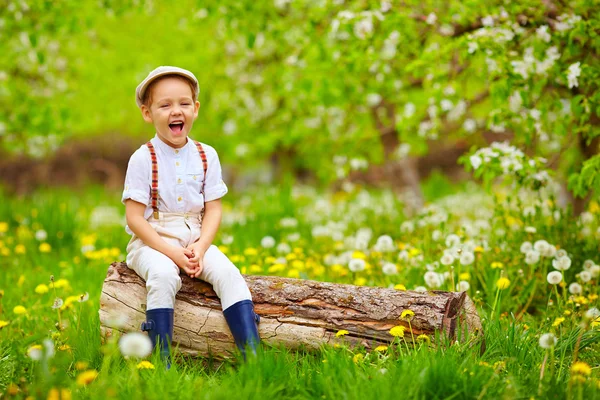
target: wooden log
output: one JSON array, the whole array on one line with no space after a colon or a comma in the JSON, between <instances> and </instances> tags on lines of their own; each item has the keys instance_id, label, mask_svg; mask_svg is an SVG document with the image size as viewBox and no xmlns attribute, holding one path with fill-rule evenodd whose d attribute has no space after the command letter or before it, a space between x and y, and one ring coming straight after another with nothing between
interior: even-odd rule
<instances>
[{"instance_id":1,"label":"wooden log","mask_svg":"<svg viewBox=\"0 0 600 400\"><path fill-rule=\"evenodd\" d=\"M421 334L432 335L439 330L452 340L456 338L460 326L462 338L467 331L471 338L482 336L481 322L473 303L465 292L452 292L434 291L426 292L404 291L375 287L368 287L268 276L244 276L252 294L256 313L260 315L259 332L263 343L296 348L301 346L314 349L326 344L344 343L348 345L360 345L370 348L391 342L394 338L388 331L396 325L406 326L406 341L411 342L410 327L415 337ZM173 341L180 351L194 355L209 355L219 358L228 357L235 349L232 336L222 314L219 300L211 286L205 282L182 275L183 285L176 298ZM113 263L109 268L102 290L99 313L103 337L112 336L114 329L123 332L139 331L141 322L145 320L146 287L144 281L124 263ZM399 319L403 311L409 309L415 313L409 327L408 322ZM349 334L336 338L336 333L344 328Z\"/></svg>"}]
</instances>

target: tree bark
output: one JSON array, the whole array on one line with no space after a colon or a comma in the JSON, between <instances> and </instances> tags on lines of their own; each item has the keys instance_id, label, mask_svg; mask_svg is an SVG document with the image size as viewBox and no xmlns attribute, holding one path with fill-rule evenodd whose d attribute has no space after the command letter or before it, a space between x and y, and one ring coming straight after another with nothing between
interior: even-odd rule
<instances>
[{"instance_id":1,"label":"tree bark","mask_svg":"<svg viewBox=\"0 0 600 400\"><path fill-rule=\"evenodd\" d=\"M244 276L252 294L256 312L261 317L259 328L261 339L266 344L295 348L302 347L316 349L322 345L344 343L351 346L360 345L370 348L390 342L395 338L388 333L393 326L401 325L406 328L405 339L408 344L412 344L411 328L415 339L419 334L433 335L437 330L452 340L469 338L482 339L483 335L480 319L473 303L465 292L415 292L373 287L367 287L267 276ZM235 349L230 331L222 314L219 300L209 284L182 275L183 285L176 298L173 343L182 351L189 354L225 358ZM124 332L139 331L140 323L145 320L146 289L144 281L124 263L114 263L109 267L100 298L99 316L104 339L117 331ZM416 314L410 323L399 319L403 311L410 309ZM336 333L343 329L348 330L348 334L342 337L336 337Z\"/></svg>"}]
</instances>

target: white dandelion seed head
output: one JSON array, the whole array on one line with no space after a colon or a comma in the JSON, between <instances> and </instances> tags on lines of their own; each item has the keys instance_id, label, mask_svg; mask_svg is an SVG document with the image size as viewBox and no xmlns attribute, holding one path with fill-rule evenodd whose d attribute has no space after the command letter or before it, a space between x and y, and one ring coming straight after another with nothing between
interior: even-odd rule
<instances>
[{"instance_id":1,"label":"white dandelion seed head","mask_svg":"<svg viewBox=\"0 0 600 400\"><path fill-rule=\"evenodd\" d=\"M546 333L540 336L539 343L540 347L544 348L545 349L550 349L557 345L557 339L555 335L551 333Z\"/></svg>"},{"instance_id":2,"label":"white dandelion seed head","mask_svg":"<svg viewBox=\"0 0 600 400\"><path fill-rule=\"evenodd\" d=\"M376 251L383 252L390 252L395 250L394 242L392 238L388 235L381 235L377 240L375 246Z\"/></svg>"},{"instance_id":3,"label":"white dandelion seed head","mask_svg":"<svg viewBox=\"0 0 600 400\"><path fill-rule=\"evenodd\" d=\"M540 253L535 250L531 250L525 254L525 263L529 265L533 265L538 263L540 259Z\"/></svg>"},{"instance_id":4,"label":"white dandelion seed head","mask_svg":"<svg viewBox=\"0 0 600 400\"><path fill-rule=\"evenodd\" d=\"M538 240L533 244L533 248L537 251L542 255L545 254L548 249L548 247L551 245L545 240Z\"/></svg>"},{"instance_id":5,"label":"white dandelion seed head","mask_svg":"<svg viewBox=\"0 0 600 400\"><path fill-rule=\"evenodd\" d=\"M473 263L475 259L475 257L473 253L471 252L463 251L461 254L460 259L460 263L463 265L469 265Z\"/></svg>"},{"instance_id":6,"label":"white dandelion seed head","mask_svg":"<svg viewBox=\"0 0 600 400\"><path fill-rule=\"evenodd\" d=\"M443 282L443 278L442 275L433 271L429 271L425 273L424 278L425 282L429 287L433 288L437 288L441 286Z\"/></svg>"},{"instance_id":7,"label":"white dandelion seed head","mask_svg":"<svg viewBox=\"0 0 600 400\"><path fill-rule=\"evenodd\" d=\"M46 240L48 236L46 231L42 229L36 231L35 236L36 240L40 241L44 241Z\"/></svg>"},{"instance_id":8,"label":"white dandelion seed head","mask_svg":"<svg viewBox=\"0 0 600 400\"><path fill-rule=\"evenodd\" d=\"M382 266L382 270L385 275L394 275L398 273L398 270L396 264L392 263L386 263Z\"/></svg>"},{"instance_id":9,"label":"white dandelion seed head","mask_svg":"<svg viewBox=\"0 0 600 400\"><path fill-rule=\"evenodd\" d=\"M363 259L353 258L349 261L348 266L348 268L353 272L359 272L364 270L366 266L366 262Z\"/></svg>"},{"instance_id":10,"label":"white dandelion seed head","mask_svg":"<svg viewBox=\"0 0 600 400\"><path fill-rule=\"evenodd\" d=\"M552 264L555 269L564 271L569 269L571 265L571 260L568 256L564 256L553 260Z\"/></svg>"},{"instance_id":11,"label":"white dandelion seed head","mask_svg":"<svg viewBox=\"0 0 600 400\"><path fill-rule=\"evenodd\" d=\"M587 271L588 271L593 267L591 266L595 265L595 264L593 260L588 259L584 261L583 265L583 269Z\"/></svg>"},{"instance_id":12,"label":"white dandelion seed head","mask_svg":"<svg viewBox=\"0 0 600 400\"><path fill-rule=\"evenodd\" d=\"M460 244L461 240L459 236L455 234L451 234L447 236L445 242L446 246L450 248L453 247L454 247Z\"/></svg>"},{"instance_id":13,"label":"white dandelion seed head","mask_svg":"<svg viewBox=\"0 0 600 400\"><path fill-rule=\"evenodd\" d=\"M413 289L413 290L417 292L426 292L429 290L426 287L422 286L418 286Z\"/></svg>"},{"instance_id":14,"label":"white dandelion seed head","mask_svg":"<svg viewBox=\"0 0 600 400\"><path fill-rule=\"evenodd\" d=\"M461 291L462 292L467 291L470 289L470 285L468 281L463 281L465 280L461 281L457 284L457 291Z\"/></svg>"},{"instance_id":15,"label":"white dandelion seed head","mask_svg":"<svg viewBox=\"0 0 600 400\"><path fill-rule=\"evenodd\" d=\"M526 242L523 242L520 248L521 253L527 254L525 253L527 253L533 249L532 243L528 241L524 241Z\"/></svg>"},{"instance_id":16,"label":"white dandelion seed head","mask_svg":"<svg viewBox=\"0 0 600 400\"><path fill-rule=\"evenodd\" d=\"M582 293L582 286L578 283L574 283L576 282L569 284L569 292L572 294L577 295Z\"/></svg>"},{"instance_id":17,"label":"white dandelion seed head","mask_svg":"<svg viewBox=\"0 0 600 400\"><path fill-rule=\"evenodd\" d=\"M284 242L282 242L277 245L276 250L279 254L286 254L291 252L291 246L288 244Z\"/></svg>"},{"instance_id":18,"label":"white dandelion seed head","mask_svg":"<svg viewBox=\"0 0 600 400\"><path fill-rule=\"evenodd\" d=\"M555 257L557 259L568 256L566 250L562 249L558 249L560 250L557 250Z\"/></svg>"},{"instance_id":19,"label":"white dandelion seed head","mask_svg":"<svg viewBox=\"0 0 600 400\"><path fill-rule=\"evenodd\" d=\"M598 278L600 275L600 267L599 265L595 265L591 267L590 271L589 271L593 279L594 278Z\"/></svg>"},{"instance_id":20,"label":"white dandelion seed head","mask_svg":"<svg viewBox=\"0 0 600 400\"><path fill-rule=\"evenodd\" d=\"M261 239L261 247L266 248L271 248L275 246L275 242L276 243L274 238L270 236L266 236Z\"/></svg>"},{"instance_id":21,"label":"white dandelion seed head","mask_svg":"<svg viewBox=\"0 0 600 400\"><path fill-rule=\"evenodd\" d=\"M549 284L556 285L560 283L561 282L563 277L561 272L557 271L551 271L553 272L549 272L547 276L547 280Z\"/></svg>"},{"instance_id":22,"label":"white dandelion seed head","mask_svg":"<svg viewBox=\"0 0 600 400\"><path fill-rule=\"evenodd\" d=\"M582 271L581 273L580 271L579 278L580 278L582 282L586 283L590 281L592 278L591 272L589 271Z\"/></svg>"},{"instance_id":23,"label":"white dandelion seed head","mask_svg":"<svg viewBox=\"0 0 600 400\"><path fill-rule=\"evenodd\" d=\"M125 357L144 358L152 353L152 343L149 337L143 333L137 332L132 332L124 335L119 341L119 347L121 354Z\"/></svg>"},{"instance_id":24,"label":"white dandelion seed head","mask_svg":"<svg viewBox=\"0 0 600 400\"><path fill-rule=\"evenodd\" d=\"M524 227L526 228L524 229L526 233L531 233L533 234L537 232L537 229L535 227L531 226L526 226L528 227Z\"/></svg>"},{"instance_id":25,"label":"white dandelion seed head","mask_svg":"<svg viewBox=\"0 0 600 400\"><path fill-rule=\"evenodd\" d=\"M449 253L445 253L440 260L440 263L443 265L450 265L455 261L454 257L450 254Z\"/></svg>"},{"instance_id":26,"label":"white dandelion seed head","mask_svg":"<svg viewBox=\"0 0 600 400\"><path fill-rule=\"evenodd\" d=\"M551 244L545 249L547 250L543 253L541 255L547 258L550 258L555 256L557 251L556 246Z\"/></svg>"},{"instance_id":27,"label":"white dandelion seed head","mask_svg":"<svg viewBox=\"0 0 600 400\"><path fill-rule=\"evenodd\" d=\"M594 307L586 311L586 312L584 315L585 318L593 320L598 319L596 318L600 317L600 311L598 308Z\"/></svg>"}]
</instances>

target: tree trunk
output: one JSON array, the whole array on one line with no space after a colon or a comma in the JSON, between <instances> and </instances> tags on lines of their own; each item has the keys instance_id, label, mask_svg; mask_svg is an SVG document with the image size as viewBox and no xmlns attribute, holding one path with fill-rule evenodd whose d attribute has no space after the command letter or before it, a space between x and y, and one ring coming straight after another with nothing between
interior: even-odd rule
<instances>
[{"instance_id":1,"label":"tree trunk","mask_svg":"<svg viewBox=\"0 0 600 400\"><path fill-rule=\"evenodd\" d=\"M415 292L373 287L367 287L267 276L244 276L252 294L256 312L261 318L259 329L261 340L267 344L296 348L301 347L316 349L325 344L345 343L352 346L361 345L370 348L390 342L395 338L388 333L393 326L401 325L406 328L405 340L412 345L411 327L415 338L421 334L432 336L437 330L453 340L457 338L464 340L466 336L482 338L481 322L473 303L465 292ZM227 357L234 348L233 339L221 311L220 301L208 283L182 276L183 284L178 294L175 309L174 346L178 346L179 350L192 355L211 355L218 358ZM146 289L144 281L124 263L114 263L109 267L100 298L100 319L103 338L112 335L114 330L123 332L138 331L141 323L145 318ZM409 309L416 313L410 324L399 319L402 312ZM344 328L349 334L338 338L335 333Z\"/></svg>"}]
</instances>

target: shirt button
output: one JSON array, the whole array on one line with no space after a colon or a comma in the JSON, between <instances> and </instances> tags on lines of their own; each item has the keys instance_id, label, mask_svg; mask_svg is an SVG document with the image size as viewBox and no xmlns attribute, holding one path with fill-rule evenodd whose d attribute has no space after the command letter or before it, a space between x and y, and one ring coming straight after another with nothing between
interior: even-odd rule
<instances>
[{"instance_id":1,"label":"shirt button","mask_svg":"<svg viewBox=\"0 0 600 400\"><path fill-rule=\"evenodd\" d=\"M196 176L194 174L193 179L196 180Z\"/></svg>"},{"instance_id":2,"label":"shirt button","mask_svg":"<svg viewBox=\"0 0 600 400\"><path fill-rule=\"evenodd\" d=\"M176 162L176 166L180 166L180 163L178 162Z\"/></svg>"},{"instance_id":3,"label":"shirt button","mask_svg":"<svg viewBox=\"0 0 600 400\"><path fill-rule=\"evenodd\" d=\"M178 202L181 202L182 201L182 197L178 197L177 201L178 199Z\"/></svg>"},{"instance_id":4,"label":"shirt button","mask_svg":"<svg viewBox=\"0 0 600 400\"><path fill-rule=\"evenodd\" d=\"M179 152L179 150L175 150L175 153L178 154Z\"/></svg>"},{"instance_id":5,"label":"shirt button","mask_svg":"<svg viewBox=\"0 0 600 400\"><path fill-rule=\"evenodd\" d=\"M182 182L181 178L180 177L177 181L178 184L181 184Z\"/></svg>"}]
</instances>

